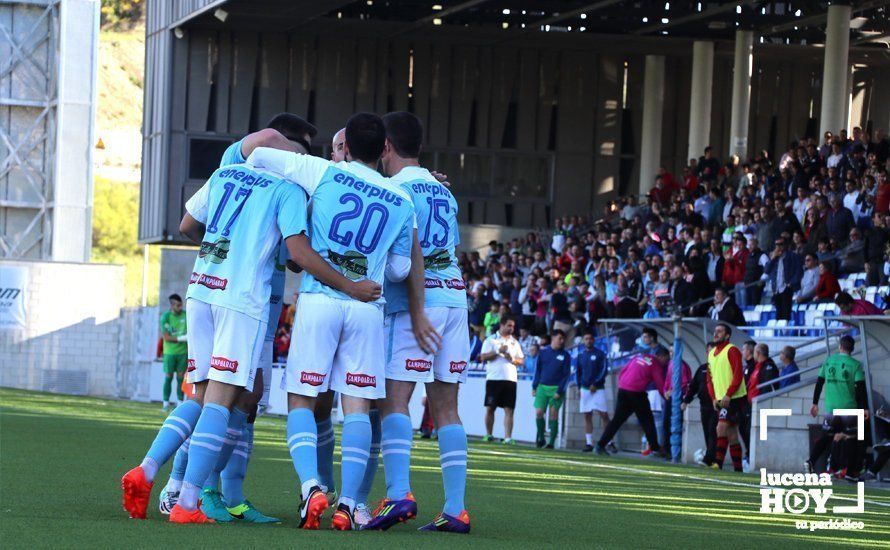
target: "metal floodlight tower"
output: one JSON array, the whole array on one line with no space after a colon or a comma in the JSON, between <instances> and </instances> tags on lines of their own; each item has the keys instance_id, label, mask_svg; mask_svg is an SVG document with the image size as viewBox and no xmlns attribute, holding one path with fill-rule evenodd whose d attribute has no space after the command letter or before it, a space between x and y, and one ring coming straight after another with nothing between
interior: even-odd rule
<instances>
[{"instance_id":1,"label":"metal floodlight tower","mask_svg":"<svg viewBox=\"0 0 890 550\"><path fill-rule=\"evenodd\" d=\"M0 259L28 259L84 262L90 260L92 196L92 153L96 90L99 0L0 0Z\"/></svg>"}]
</instances>

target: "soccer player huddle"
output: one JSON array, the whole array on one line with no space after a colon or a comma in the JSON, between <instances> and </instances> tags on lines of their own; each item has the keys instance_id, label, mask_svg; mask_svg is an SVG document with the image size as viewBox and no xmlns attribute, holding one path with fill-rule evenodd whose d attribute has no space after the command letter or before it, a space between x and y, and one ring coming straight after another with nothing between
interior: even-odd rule
<instances>
[{"instance_id":1,"label":"soccer player huddle","mask_svg":"<svg viewBox=\"0 0 890 550\"><path fill-rule=\"evenodd\" d=\"M467 464L467 437L457 412L458 384L465 380L469 352L466 295L454 250L459 243L456 201L445 185L418 164L423 132L418 118L405 111L379 115L356 113L334 137L331 161L307 154L315 127L292 114L279 114L263 129L232 145L207 183L187 202L180 232L200 245L187 292L188 382L195 384L196 397L179 405L166 419L141 464L122 478L123 505L132 518L144 519L158 468L175 456L170 479L161 493L159 509L174 523L254 522L275 523L280 520L262 514L244 497L243 483L253 445L253 426L258 406L268 399L273 340L281 307L287 266L304 273L283 384L288 401L286 441L300 484L299 525L305 529L318 529L326 509L334 506L331 527L337 530L385 530L418 515L409 476L413 431L408 405L417 382L424 383L438 432L445 501L444 510L420 530L468 533L471 525L464 504ZM340 393L343 416L340 489L336 492L333 476L334 436L330 418L334 392ZM367 502L381 450L386 480L386 497L372 516Z\"/></svg>"}]
</instances>

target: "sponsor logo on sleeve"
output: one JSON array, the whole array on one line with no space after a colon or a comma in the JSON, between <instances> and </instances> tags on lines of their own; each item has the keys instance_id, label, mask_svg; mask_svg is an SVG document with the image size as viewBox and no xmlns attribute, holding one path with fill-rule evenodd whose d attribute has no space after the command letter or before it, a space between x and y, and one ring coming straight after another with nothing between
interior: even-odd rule
<instances>
[{"instance_id":1,"label":"sponsor logo on sleeve","mask_svg":"<svg viewBox=\"0 0 890 550\"><path fill-rule=\"evenodd\" d=\"M207 287L212 290L225 290L228 280L210 275L193 272L190 277L189 284L196 284Z\"/></svg>"},{"instance_id":2,"label":"sponsor logo on sleeve","mask_svg":"<svg viewBox=\"0 0 890 550\"><path fill-rule=\"evenodd\" d=\"M352 373L346 372L346 384L361 387L376 387L376 376L359 373Z\"/></svg>"},{"instance_id":3,"label":"sponsor logo on sleeve","mask_svg":"<svg viewBox=\"0 0 890 550\"><path fill-rule=\"evenodd\" d=\"M467 365L467 361L451 361L449 369L451 373L455 373L460 374L466 369Z\"/></svg>"},{"instance_id":4,"label":"sponsor logo on sleeve","mask_svg":"<svg viewBox=\"0 0 890 550\"><path fill-rule=\"evenodd\" d=\"M196 370L196 363L194 359L188 359L187 362L187 372L191 372L195 370Z\"/></svg>"},{"instance_id":5,"label":"sponsor logo on sleeve","mask_svg":"<svg viewBox=\"0 0 890 550\"><path fill-rule=\"evenodd\" d=\"M323 384L326 375L320 373L301 371L300 381L301 383L310 385L315 386L319 386Z\"/></svg>"},{"instance_id":6,"label":"sponsor logo on sleeve","mask_svg":"<svg viewBox=\"0 0 890 550\"><path fill-rule=\"evenodd\" d=\"M219 356L211 356L210 366L215 369L222 371L229 371L235 373L237 370L239 364L237 360L231 360L227 358Z\"/></svg>"},{"instance_id":7,"label":"sponsor logo on sleeve","mask_svg":"<svg viewBox=\"0 0 890 550\"><path fill-rule=\"evenodd\" d=\"M432 362L427 360L419 359L406 359L405 364L405 369L410 371L423 372L428 372L432 367Z\"/></svg>"}]
</instances>

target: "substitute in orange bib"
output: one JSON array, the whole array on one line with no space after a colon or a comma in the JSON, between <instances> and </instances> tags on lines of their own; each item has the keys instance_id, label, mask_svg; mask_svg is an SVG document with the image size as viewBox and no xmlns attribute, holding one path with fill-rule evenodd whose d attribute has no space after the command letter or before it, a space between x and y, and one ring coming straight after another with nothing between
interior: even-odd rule
<instances>
[{"instance_id":1,"label":"substitute in orange bib","mask_svg":"<svg viewBox=\"0 0 890 550\"><path fill-rule=\"evenodd\" d=\"M729 325L721 323L714 330L714 345L708 353L708 372L707 383L710 396L718 413L716 462L711 466L717 469L721 469L728 447L735 472L742 472L742 451L739 441L739 423L748 406L743 373L743 358L740 350L730 342L732 330Z\"/></svg>"}]
</instances>

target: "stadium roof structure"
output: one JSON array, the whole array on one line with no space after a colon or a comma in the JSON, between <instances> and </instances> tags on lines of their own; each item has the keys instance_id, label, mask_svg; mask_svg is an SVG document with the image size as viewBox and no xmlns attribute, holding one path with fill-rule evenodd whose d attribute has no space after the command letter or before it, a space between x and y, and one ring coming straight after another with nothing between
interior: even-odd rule
<instances>
[{"instance_id":1,"label":"stadium roof structure","mask_svg":"<svg viewBox=\"0 0 890 550\"><path fill-rule=\"evenodd\" d=\"M324 21L357 22L384 29L392 36L460 30L478 35L482 34L495 41L510 41L533 34L574 35L622 35L636 37L676 37L690 39L731 40L738 29L754 30L760 43L818 45L824 43L828 4L848 3L852 5L851 46L887 49L890 42L890 2L868 0L848 2L808 1L749 1L733 2L586 0L328 0L315 1L273 0L224 0L212 3L202 11L191 14L192 24L221 28L230 17L243 30L272 30L289 31L311 22L319 24Z\"/></svg>"}]
</instances>

